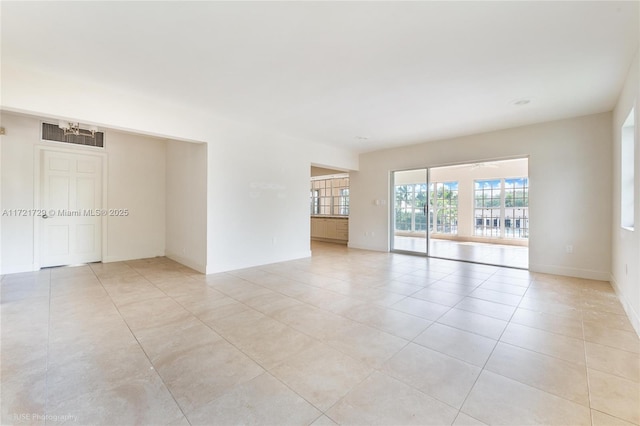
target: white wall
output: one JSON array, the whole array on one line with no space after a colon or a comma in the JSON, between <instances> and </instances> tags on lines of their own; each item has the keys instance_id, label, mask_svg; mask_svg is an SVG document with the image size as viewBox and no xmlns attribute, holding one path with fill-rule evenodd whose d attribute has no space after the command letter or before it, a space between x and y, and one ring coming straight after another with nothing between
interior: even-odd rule
<instances>
[{"instance_id":1,"label":"white wall","mask_svg":"<svg viewBox=\"0 0 640 426\"><path fill-rule=\"evenodd\" d=\"M310 256L308 203L311 163L333 164L340 168L357 167L357 157L348 152L286 137L262 133L251 127L238 128L233 132L226 131L211 137L217 141L199 145L181 141L169 141L112 130L106 132L108 191L108 207L130 209L130 217L108 218L107 247L102 259L113 261L164 255L166 249L171 257L199 271L215 272ZM2 116L7 132L2 144L2 184L3 208L33 208L34 147L40 143L40 120L27 115L3 111ZM33 219L17 223L17 218L2 218L3 272L10 273L37 269L33 244ZM174 206L183 204L193 208L189 217L180 216ZM197 183L193 193L184 193L184 184L194 179Z\"/></svg>"},{"instance_id":2,"label":"white wall","mask_svg":"<svg viewBox=\"0 0 640 426\"><path fill-rule=\"evenodd\" d=\"M2 126L5 127L6 134L3 138L1 159L2 163L0 183L2 187L2 210L25 209L34 209L34 146L40 141L39 121L32 118L1 113ZM3 274L34 270L35 254L33 245L34 231L34 217L1 216L2 225L2 255L0 259Z\"/></svg>"},{"instance_id":3,"label":"white wall","mask_svg":"<svg viewBox=\"0 0 640 426\"><path fill-rule=\"evenodd\" d=\"M259 138L289 139L305 151L305 160L317 166L345 170L356 170L358 166L358 155L354 152L306 140L295 140L258 129L247 123L239 123L215 116L209 112L168 101L147 98L133 91L110 87L54 73L50 70L46 72L15 63L2 63L2 94L0 107L4 110L46 117L66 119L134 133L184 141L213 143L223 145L230 141L246 137L252 140ZM262 160L270 161L269 157Z\"/></svg>"},{"instance_id":4,"label":"white wall","mask_svg":"<svg viewBox=\"0 0 640 426\"><path fill-rule=\"evenodd\" d=\"M363 154L360 158L360 170L350 174L351 202L349 246L384 251L389 250L390 171L518 157L529 157L531 237L530 242L530 270L599 279L608 279L610 268L610 233L611 209L609 197L611 186L611 113L599 114L488 133ZM573 245L573 253L566 253L566 245Z\"/></svg>"},{"instance_id":5,"label":"white wall","mask_svg":"<svg viewBox=\"0 0 640 426\"><path fill-rule=\"evenodd\" d=\"M627 76L625 84L613 113L612 127L613 141L613 189L612 204L613 208L612 221L611 281L638 334L640 333L640 199L638 195L640 187L640 135L639 131L640 115L640 51L636 56ZM621 228L620 198L621 127L635 103L635 198L634 215L635 231Z\"/></svg>"},{"instance_id":6,"label":"white wall","mask_svg":"<svg viewBox=\"0 0 640 426\"><path fill-rule=\"evenodd\" d=\"M103 252L103 260L111 261L164 255L165 199L165 150L163 141L150 138L130 135L118 132L107 131L105 135L108 174L107 191L107 208L128 208L131 214L127 217L112 217L107 219L106 252ZM86 152L87 148L63 144L42 142L40 138L40 119L29 116L1 112L2 125L7 130L2 142L1 192L3 209L35 209L34 199L36 167L35 152L37 146L57 147L76 149ZM34 217L5 217L1 218L2 228L2 248L1 269L4 274L38 269L34 239Z\"/></svg>"},{"instance_id":7,"label":"white wall","mask_svg":"<svg viewBox=\"0 0 640 426\"><path fill-rule=\"evenodd\" d=\"M3 92L0 101L4 110L33 115L71 120L103 127L176 140L207 143L207 225L198 231L207 235L207 273L286 260L309 255L309 216L308 205L310 170L311 164L343 170L357 170L359 157L355 152L305 140L293 139L261 130L245 123L237 123L215 116L205 111L156 99L145 98L136 93L77 79L70 80L65 76L10 64L3 64L2 71ZM272 201L274 195L278 201Z\"/></svg>"},{"instance_id":8,"label":"white wall","mask_svg":"<svg viewBox=\"0 0 640 426\"><path fill-rule=\"evenodd\" d=\"M4 135L0 134L0 213L3 209L2 194L2 186L1 182L2 170L2 152L3 136ZM2 269L2 221L0 215L0 276L3 274ZM0 113L0 127L2 127L2 116Z\"/></svg>"},{"instance_id":9,"label":"white wall","mask_svg":"<svg viewBox=\"0 0 640 426\"><path fill-rule=\"evenodd\" d=\"M208 159L208 220L207 273L211 273L310 256L309 189L311 158L307 145L288 138L259 133L253 130L239 132L219 143L210 143Z\"/></svg>"},{"instance_id":10,"label":"white wall","mask_svg":"<svg viewBox=\"0 0 640 426\"><path fill-rule=\"evenodd\" d=\"M163 140L108 130L105 134L105 145L108 158L108 167L107 198L108 208L129 209L129 217L108 217L107 252L102 254L105 262L160 256L164 256L165 240L165 144Z\"/></svg>"},{"instance_id":11,"label":"white wall","mask_svg":"<svg viewBox=\"0 0 640 426\"><path fill-rule=\"evenodd\" d=\"M207 145L167 140L166 145L166 245L165 250L166 256L200 272L206 272L207 226Z\"/></svg>"}]
</instances>

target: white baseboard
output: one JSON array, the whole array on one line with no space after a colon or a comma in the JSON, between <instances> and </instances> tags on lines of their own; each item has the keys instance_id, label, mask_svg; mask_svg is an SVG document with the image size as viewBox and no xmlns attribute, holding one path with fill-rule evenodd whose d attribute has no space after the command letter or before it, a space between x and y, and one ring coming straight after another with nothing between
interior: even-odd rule
<instances>
[{"instance_id":1,"label":"white baseboard","mask_svg":"<svg viewBox=\"0 0 640 426\"><path fill-rule=\"evenodd\" d=\"M303 250L276 258L272 259L267 259L253 263L230 263L222 265L214 264L206 266L206 274L211 274L227 272L235 270L256 267L277 263L303 259L311 257L311 251Z\"/></svg>"},{"instance_id":2,"label":"white baseboard","mask_svg":"<svg viewBox=\"0 0 640 426\"><path fill-rule=\"evenodd\" d=\"M610 273L601 271L584 269L566 267L554 265L550 265L530 264L528 269L532 272L537 272L558 275L604 281L609 281L610 277Z\"/></svg>"},{"instance_id":3,"label":"white baseboard","mask_svg":"<svg viewBox=\"0 0 640 426\"><path fill-rule=\"evenodd\" d=\"M166 257L188 267L204 274L206 274L206 264L199 263L185 257L179 255L170 251L166 251L165 254Z\"/></svg>"},{"instance_id":4,"label":"white baseboard","mask_svg":"<svg viewBox=\"0 0 640 426\"><path fill-rule=\"evenodd\" d=\"M22 264L18 265L9 265L7 266L3 265L1 271L1 275L15 274L16 273L32 272L40 270L39 266L32 264Z\"/></svg>"},{"instance_id":5,"label":"white baseboard","mask_svg":"<svg viewBox=\"0 0 640 426\"><path fill-rule=\"evenodd\" d=\"M640 317L639 313L635 311L633 305L629 301L624 293L620 288L613 274L611 274L609 280L629 319L632 325L639 337L640 337Z\"/></svg>"},{"instance_id":6,"label":"white baseboard","mask_svg":"<svg viewBox=\"0 0 640 426\"><path fill-rule=\"evenodd\" d=\"M117 255L103 256L102 263L106 263L119 262L133 260L162 257L166 255L163 253L155 253L157 254L149 253L142 253L138 255L130 255L132 254L126 255Z\"/></svg>"},{"instance_id":7,"label":"white baseboard","mask_svg":"<svg viewBox=\"0 0 640 426\"><path fill-rule=\"evenodd\" d=\"M389 252L388 248L379 248L368 246L358 244L349 242L347 245L350 248L364 250L380 252Z\"/></svg>"},{"instance_id":8,"label":"white baseboard","mask_svg":"<svg viewBox=\"0 0 640 426\"><path fill-rule=\"evenodd\" d=\"M134 260L120 256L103 256L102 260L100 261L103 263L108 263L119 262L129 260Z\"/></svg>"}]
</instances>

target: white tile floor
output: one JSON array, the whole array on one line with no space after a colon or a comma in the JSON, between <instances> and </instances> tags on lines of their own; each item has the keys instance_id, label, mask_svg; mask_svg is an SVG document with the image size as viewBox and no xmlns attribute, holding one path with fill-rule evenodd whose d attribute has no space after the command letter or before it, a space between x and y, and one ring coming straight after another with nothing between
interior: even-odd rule
<instances>
[{"instance_id":1,"label":"white tile floor","mask_svg":"<svg viewBox=\"0 0 640 426\"><path fill-rule=\"evenodd\" d=\"M431 238L429 242L429 255L433 257L447 259L511 267L515 268L528 269L528 257L529 251L527 246L521 246L498 244L475 242L455 241ZM395 250L425 254L426 252L426 239L418 237L395 236L393 244Z\"/></svg>"},{"instance_id":2,"label":"white tile floor","mask_svg":"<svg viewBox=\"0 0 640 426\"><path fill-rule=\"evenodd\" d=\"M47 270L1 277L1 424L142 425L257 424L261 425L404 424L468 425L472 424L621 425L640 424L640 343L608 283L530 273L526 271L403 255L352 250L340 245L313 243L313 257L205 277L165 258Z\"/></svg>"}]
</instances>

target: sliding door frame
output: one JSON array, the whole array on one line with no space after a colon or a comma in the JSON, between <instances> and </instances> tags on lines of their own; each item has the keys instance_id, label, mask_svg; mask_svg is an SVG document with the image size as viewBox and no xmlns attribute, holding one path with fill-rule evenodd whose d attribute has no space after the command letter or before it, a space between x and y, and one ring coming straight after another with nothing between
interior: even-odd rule
<instances>
[{"instance_id":1,"label":"sliding door frame","mask_svg":"<svg viewBox=\"0 0 640 426\"><path fill-rule=\"evenodd\" d=\"M430 241L429 222L429 215L430 211L429 206L429 195L430 173L430 168L426 167L408 169L391 171L390 184L390 200L393 201L389 203L390 211L390 217L391 219L389 228L390 252L417 255L427 257L429 257L429 245ZM427 195L425 215L426 224L425 235L426 247L425 252L407 250L397 249L395 246L395 242L396 206L396 173L415 171L419 171L424 169L425 173L425 180Z\"/></svg>"},{"instance_id":2,"label":"sliding door frame","mask_svg":"<svg viewBox=\"0 0 640 426\"><path fill-rule=\"evenodd\" d=\"M492 264L459 259L454 259L432 256L430 252L430 243L431 241L429 216L431 212L429 205L429 187L431 183L431 173L433 169L445 167L505 161L523 159L527 159L527 179L529 179L529 188L530 186L530 176L529 169L530 155L518 155L508 157L494 158L472 161L468 161L436 165L405 169L393 170L390 173L390 200L394 200L389 203L390 213L389 231L390 245L389 243L390 252L415 255L440 259L450 260L481 264L493 265ZM396 197L395 191L396 173L401 172L416 171L419 170L426 170L427 199L426 204L427 209L425 214L426 218L426 249L424 253L416 251L397 249L395 246L395 231L396 217L395 213ZM499 265L494 265L518 269L529 269L515 266ZM527 247L530 245L531 237L531 232L529 227ZM504 218L501 218L501 227L504 228ZM529 221L531 221L531 209L529 209ZM504 188L501 195L504 200ZM434 227L437 220L434 216Z\"/></svg>"}]
</instances>

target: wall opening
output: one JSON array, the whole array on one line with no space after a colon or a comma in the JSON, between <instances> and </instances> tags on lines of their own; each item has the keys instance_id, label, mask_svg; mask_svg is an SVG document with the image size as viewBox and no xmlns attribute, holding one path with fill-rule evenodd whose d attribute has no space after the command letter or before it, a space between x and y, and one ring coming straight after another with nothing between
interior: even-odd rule
<instances>
[{"instance_id":1,"label":"wall opening","mask_svg":"<svg viewBox=\"0 0 640 426\"><path fill-rule=\"evenodd\" d=\"M394 205L392 213L391 238L393 251L416 253L441 258L521 268L528 268L529 207L528 158L428 168L394 172L392 176Z\"/></svg>"},{"instance_id":2,"label":"wall opening","mask_svg":"<svg viewBox=\"0 0 640 426\"><path fill-rule=\"evenodd\" d=\"M348 244L349 234L349 193L350 189L349 180L349 174L336 170L312 166L311 170L310 193L310 234L312 245L317 247L319 242L325 242L343 244Z\"/></svg>"}]
</instances>

